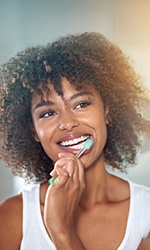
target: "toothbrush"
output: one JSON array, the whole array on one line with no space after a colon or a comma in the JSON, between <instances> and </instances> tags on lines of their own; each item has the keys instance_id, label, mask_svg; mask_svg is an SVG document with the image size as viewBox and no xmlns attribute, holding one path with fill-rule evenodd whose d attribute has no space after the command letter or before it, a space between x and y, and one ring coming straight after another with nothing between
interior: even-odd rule
<instances>
[{"instance_id":1,"label":"toothbrush","mask_svg":"<svg viewBox=\"0 0 150 250\"><path fill-rule=\"evenodd\" d=\"M83 143L83 147L81 149L76 155L77 159L78 158L86 151L84 150L90 149L93 143L93 139L90 138ZM55 181L54 183L55 180L58 176L56 173L53 177L48 180L48 183L53 186L55 186Z\"/></svg>"}]
</instances>

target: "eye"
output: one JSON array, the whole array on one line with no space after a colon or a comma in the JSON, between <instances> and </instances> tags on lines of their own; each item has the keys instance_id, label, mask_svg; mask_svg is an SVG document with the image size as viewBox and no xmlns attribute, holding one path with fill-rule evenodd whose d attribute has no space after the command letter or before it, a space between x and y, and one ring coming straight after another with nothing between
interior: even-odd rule
<instances>
[{"instance_id":1,"label":"eye","mask_svg":"<svg viewBox=\"0 0 150 250\"><path fill-rule=\"evenodd\" d=\"M89 101L82 101L78 103L75 107L75 109L80 109L85 108L90 105L91 105L91 102Z\"/></svg>"},{"instance_id":2,"label":"eye","mask_svg":"<svg viewBox=\"0 0 150 250\"><path fill-rule=\"evenodd\" d=\"M40 120L42 118L46 118L54 116L56 113L54 110L49 110L42 112L39 116Z\"/></svg>"}]
</instances>

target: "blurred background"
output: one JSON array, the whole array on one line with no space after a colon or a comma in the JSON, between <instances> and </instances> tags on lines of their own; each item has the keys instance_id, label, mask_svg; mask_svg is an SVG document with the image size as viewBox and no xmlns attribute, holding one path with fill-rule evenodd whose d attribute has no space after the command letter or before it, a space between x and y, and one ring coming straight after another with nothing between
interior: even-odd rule
<instances>
[{"instance_id":1,"label":"blurred background","mask_svg":"<svg viewBox=\"0 0 150 250\"><path fill-rule=\"evenodd\" d=\"M18 52L29 46L34 45L44 44L57 38L64 35L88 31L94 31L102 33L110 40L120 46L123 51L132 58L134 66L142 77L145 85L150 89L150 16L149 12L150 8L150 0L63 0L0 0L0 64L2 64ZM145 138L145 143L143 151L139 156L137 166L129 169L127 174L121 174L116 171L115 174L131 180L140 184L150 186L150 138ZM4 163L0 161L0 200L2 200L17 193L20 189L26 185L22 179L18 177L14 177L9 169L5 167ZM145 106L146 115L150 118L150 106Z\"/></svg>"}]
</instances>

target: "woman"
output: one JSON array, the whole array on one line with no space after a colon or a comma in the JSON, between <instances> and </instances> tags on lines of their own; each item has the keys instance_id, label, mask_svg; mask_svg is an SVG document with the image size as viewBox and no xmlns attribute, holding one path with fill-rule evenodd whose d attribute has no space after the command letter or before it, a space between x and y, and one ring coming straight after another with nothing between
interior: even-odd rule
<instances>
[{"instance_id":1,"label":"woman","mask_svg":"<svg viewBox=\"0 0 150 250\"><path fill-rule=\"evenodd\" d=\"M118 249L141 249L147 245L150 228L150 189L117 177L107 172L106 168L107 164L122 171L131 165L135 164L137 152L141 146L141 135L144 130L149 131L150 124L142 115L142 103L150 100L145 95L145 91L140 85L140 78L136 74L119 48L111 43L103 36L97 33L84 33L78 35L70 36L59 39L51 44L27 49L19 54L4 65L1 71L1 123L0 127L1 135L1 157L7 165L12 167L14 173L36 183L30 190L23 190L22 193L3 202L0 209L1 232L0 249L22 250L39 249L83 250ZM77 155L90 138L93 143L78 159ZM53 182L48 182L50 175L58 178Z\"/></svg>"}]
</instances>

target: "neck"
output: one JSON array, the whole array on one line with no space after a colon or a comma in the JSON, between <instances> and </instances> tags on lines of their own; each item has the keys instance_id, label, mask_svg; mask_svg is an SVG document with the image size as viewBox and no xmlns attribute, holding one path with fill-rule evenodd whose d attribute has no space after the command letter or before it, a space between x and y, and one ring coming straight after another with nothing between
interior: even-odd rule
<instances>
[{"instance_id":1,"label":"neck","mask_svg":"<svg viewBox=\"0 0 150 250\"><path fill-rule=\"evenodd\" d=\"M90 207L95 204L98 203L102 203L106 202L108 198L107 195L109 187L109 181L111 177L106 170L104 164L104 162L98 164L100 165L96 167L95 166L91 166L91 167L85 170L85 184L86 186L80 202L80 205L84 207Z\"/></svg>"}]
</instances>

